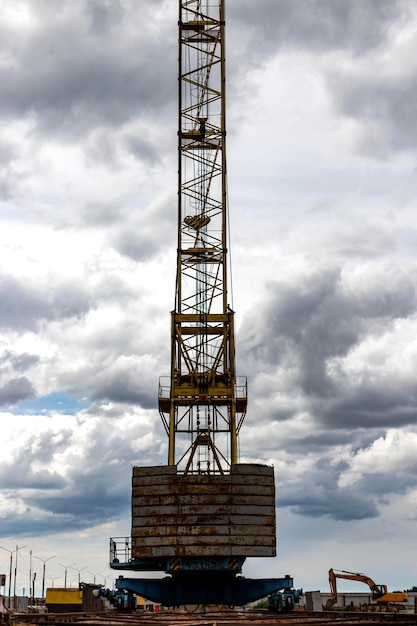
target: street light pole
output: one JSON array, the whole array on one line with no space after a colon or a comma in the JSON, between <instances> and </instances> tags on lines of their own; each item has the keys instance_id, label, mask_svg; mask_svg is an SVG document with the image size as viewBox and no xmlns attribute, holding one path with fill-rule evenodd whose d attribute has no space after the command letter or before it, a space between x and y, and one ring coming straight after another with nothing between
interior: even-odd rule
<instances>
[{"instance_id":1,"label":"street light pole","mask_svg":"<svg viewBox=\"0 0 417 626\"><path fill-rule=\"evenodd\" d=\"M56 556L57 555L54 555L46 559L43 559L39 557L34 556L34 558L35 558L42 561L43 563L43 568L42 587L42 601L44 601L45 597L45 582L46 566L46 562L50 560Z\"/></svg>"},{"instance_id":2,"label":"street light pole","mask_svg":"<svg viewBox=\"0 0 417 626\"><path fill-rule=\"evenodd\" d=\"M93 577L93 582L94 580L93 584L96 584L96 576L101 575L102 571L95 573L89 572Z\"/></svg>"},{"instance_id":3,"label":"street light pole","mask_svg":"<svg viewBox=\"0 0 417 626\"><path fill-rule=\"evenodd\" d=\"M30 548L30 555L29 574L29 601L31 605L33 602L32 580L32 551Z\"/></svg>"},{"instance_id":4,"label":"street light pole","mask_svg":"<svg viewBox=\"0 0 417 626\"><path fill-rule=\"evenodd\" d=\"M9 582L8 599L9 609L10 607L11 585L12 576L12 572L13 558L12 556L14 551L11 551L5 548L0 546L1 549L6 551L10 553L10 561L9 578Z\"/></svg>"},{"instance_id":5,"label":"street light pole","mask_svg":"<svg viewBox=\"0 0 417 626\"><path fill-rule=\"evenodd\" d=\"M80 589L80 583L81 583L80 579L80 575L81 571L85 570L87 566L84 567L80 569L70 566L73 569L78 572L78 586Z\"/></svg>"},{"instance_id":6,"label":"street light pole","mask_svg":"<svg viewBox=\"0 0 417 626\"><path fill-rule=\"evenodd\" d=\"M64 567L65 571L64 582L64 588L67 588L67 572L68 568L69 568L76 564L75 562L69 565L65 565L58 563L57 564L63 567Z\"/></svg>"},{"instance_id":7,"label":"street light pole","mask_svg":"<svg viewBox=\"0 0 417 626\"><path fill-rule=\"evenodd\" d=\"M15 566L14 573L14 594L15 607L14 607L16 610L16 586L17 572L18 554L19 550L27 546L26 545L18 547L20 546L16 545L16 550L13 552L16 552Z\"/></svg>"}]
</instances>

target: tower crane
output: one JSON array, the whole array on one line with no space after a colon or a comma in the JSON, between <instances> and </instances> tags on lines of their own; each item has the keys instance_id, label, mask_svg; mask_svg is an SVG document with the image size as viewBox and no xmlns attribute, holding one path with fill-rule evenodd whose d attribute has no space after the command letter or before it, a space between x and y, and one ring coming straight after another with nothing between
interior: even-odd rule
<instances>
[{"instance_id":1,"label":"tower crane","mask_svg":"<svg viewBox=\"0 0 417 626\"><path fill-rule=\"evenodd\" d=\"M274 471L271 466L238 463L238 437L247 409L247 385L245 377L237 378L235 368L234 316L228 300L228 223L226 179L225 0L179 0L178 181L178 227L175 307L171 315L171 375L160 379L158 397L159 410L168 438L167 465L155 467L134 467L132 479L132 537L110 539L110 566L115 570L164 571L167 576L161 579L118 578L116 588L171 606L183 604L244 604L282 589L289 592L293 585L292 577L254 580L240 576L246 557L276 556Z\"/></svg>"}]
</instances>

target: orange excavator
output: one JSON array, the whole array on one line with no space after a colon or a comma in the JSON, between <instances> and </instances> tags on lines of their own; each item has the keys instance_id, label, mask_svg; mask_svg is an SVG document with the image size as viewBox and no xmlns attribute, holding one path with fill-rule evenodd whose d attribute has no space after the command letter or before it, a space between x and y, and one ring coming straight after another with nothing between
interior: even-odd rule
<instances>
[{"instance_id":1,"label":"orange excavator","mask_svg":"<svg viewBox=\"0 0 417 626\"><path fill-rule=\"evenodd\" d=\"M407 602L409 596L404 592L389 592L386 584L377 584L369 577L362 573L355 573L342 570L329 569L329 581L332 597L328 604L335 605L338 598L336 578L338 578L362 582L368 585L371 591L373 600L379 605L387 605Z\"/></svg>"}]
</instances>

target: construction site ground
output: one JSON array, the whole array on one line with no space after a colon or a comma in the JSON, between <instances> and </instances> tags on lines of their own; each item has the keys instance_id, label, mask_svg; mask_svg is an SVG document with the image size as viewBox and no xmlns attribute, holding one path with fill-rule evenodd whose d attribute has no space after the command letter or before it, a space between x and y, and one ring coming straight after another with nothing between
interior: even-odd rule
<instances>
[{"instance_id":1,"label":"construction site ground","mask_svg":"<svg viewBox=\"0 0 417 626\"><path fill-rule=\"evenodd\" d=\"M111 612L97 614L75 613L38 613L12 614L7 617L10 626L33 624L48 626L67 624L74 626L249 626L271 626L287 624L297 626L309 625L314 626L348 626L363 623L369 626L391 623L397 626L417 626L417 613L363 612L330 611L310 613L306 611L295 611L290 614L276 614L265 610L241 611L233 609L221 609L205 607L191 607L185 609L155 613L143 611L127 614L122 614Z\"/></svg>"}]
</instances>

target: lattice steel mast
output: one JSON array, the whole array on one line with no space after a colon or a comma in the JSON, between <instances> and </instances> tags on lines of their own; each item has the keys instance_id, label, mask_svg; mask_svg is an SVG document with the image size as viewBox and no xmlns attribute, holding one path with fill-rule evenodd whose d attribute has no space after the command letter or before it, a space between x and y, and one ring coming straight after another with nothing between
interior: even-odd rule
<instances>
[{"instance_id":1,"label":"lattice steel mast","mask_svg":"<svg viewBox=\"0 0 417 626\"><path fill-rule=\"evenodd\" d=\"M159 410L169 438L168 463L184 473L226 473L238 459L237 436L245 415L247 403L246 379L242 378L237 382L235 370L234 315L227 302L227 226L225 56L224 0L179 0L179 35L178 206L178 242L175 309L172 314L171 376L169 383L161 379L159 390Z\"/></svg>"}]
</instances>

